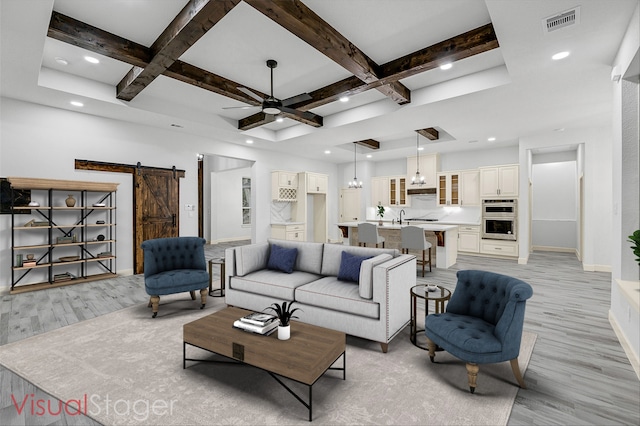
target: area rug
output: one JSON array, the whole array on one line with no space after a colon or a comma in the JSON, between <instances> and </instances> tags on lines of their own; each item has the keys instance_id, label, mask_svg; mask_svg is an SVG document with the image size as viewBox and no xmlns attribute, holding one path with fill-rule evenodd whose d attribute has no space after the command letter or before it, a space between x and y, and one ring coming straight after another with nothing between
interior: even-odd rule
<instances>
[{"instance_id":1,"label":"area rug","mask_svg":"<svg viewBox=\"0 0 640 426\"><path fill-rule=\"evenodd\" d=\"M221 300L211 301L205 310L197 310L198 304L182 294L163 298L158 317L153 319L146 305L135 306L0 347L0 364L27 380L64 403L63 408L73 415L78 410L103 424L205 425L218 424L307 424L308 410L264 371L245 366L187 362L187 369L182 368L182 325L225 307ZM313 386L313 424L408 424L497 425L506 424L518 389L508 362L481 366L476 394L469 394L465 364L444 352L437 353L435 364L430 362L427 352L411 345L407 329L390 343L388 353L382 353L379 344L348 336L347 342L347 373L344 382L340 372L329 371ZM59 401L30 395L10 395L16 410L26 410L36 416L58 408ZM536 334L525 332L519 360L522 370L526 369L536 340ZM188 358L211 358L210 353L188 346ZM306 397L306 387L295 383L288 383Z\"/></svg>"}]
</instances>

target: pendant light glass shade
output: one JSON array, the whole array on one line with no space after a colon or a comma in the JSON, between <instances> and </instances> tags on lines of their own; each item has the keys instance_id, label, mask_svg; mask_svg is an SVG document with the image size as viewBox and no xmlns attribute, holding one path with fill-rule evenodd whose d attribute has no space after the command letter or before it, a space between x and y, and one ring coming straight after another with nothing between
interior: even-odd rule
<instances>
[{"instance_id":1,"label":"pendant light glass shade","mask_svg":"<svg viewBox=\"0 0 640 426\"><path fill-rule=\"evenodd\" d=\"M359 181L357 177L356 160L356 151L357 147L355 143L354 144L354 176L353 181L349 181L348 184L348 188L360 188L364 187L362 181Z\"/></svg>"},{"instance_id":2,"label":"pendant light glass shade","mask_svg":"<svg viewBox=\"0 0 640 426\"><path fill-rule=\"evenodd\" d=\"M412 181L411 184L414 185L423 185L425 182L425 177L420 174L419 167L419 135L420 134L416 133L416 153L417 151L416 160L416 172L415 176L412 177Z\"/></svg>"}]
</instances>

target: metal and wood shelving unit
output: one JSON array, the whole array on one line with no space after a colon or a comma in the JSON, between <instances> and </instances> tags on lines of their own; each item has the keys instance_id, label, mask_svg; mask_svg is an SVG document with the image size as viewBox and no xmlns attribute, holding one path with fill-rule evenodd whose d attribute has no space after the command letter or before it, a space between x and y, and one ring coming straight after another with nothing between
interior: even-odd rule
<instances>
[{"instance_id":1,"label":"metal and wood shelving unit","mask_svg":"<svg viewBox=\"0 0 640 426\"><path fill-rule=\"evenodd\" d=\"M116 277L116 197L117 183L92 182L8 177L12 191L31 191L31 201L38 202L35 206L11 205L12 260L11 294L81 283ZM66 205L66 198L75 198L75 206ZM34 255L30 263L27 254Z\"/></svg>"}]
</instances>

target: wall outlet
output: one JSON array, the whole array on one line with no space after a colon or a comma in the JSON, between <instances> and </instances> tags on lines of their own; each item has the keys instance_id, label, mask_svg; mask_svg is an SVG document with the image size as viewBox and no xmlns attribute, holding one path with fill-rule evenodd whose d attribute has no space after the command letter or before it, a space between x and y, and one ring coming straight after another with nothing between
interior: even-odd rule
<instances>
[{"instance_id":1,"label":"wall outlet","mask_svg":"<svg viewBox=\"0 0 640 426\"><path fill-rule=\"evenodd\" d=\"M195 206L192 204L185 204L185 210L188 211L193 211L195 210Z\"/></svg>"}]
</instances>

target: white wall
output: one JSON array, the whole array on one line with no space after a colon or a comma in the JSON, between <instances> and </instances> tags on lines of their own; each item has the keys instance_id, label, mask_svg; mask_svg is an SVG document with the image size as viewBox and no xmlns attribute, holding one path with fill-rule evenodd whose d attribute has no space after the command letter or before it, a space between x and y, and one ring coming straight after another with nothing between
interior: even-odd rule
<instances>
[{"instance_id":1,"label":"white wall","mask_svg":"<svg viewBox=\"0 0 640 426\"><path fill-rule=\"evenodd\" d=\"M256 162L251 169L256 212L252 241L264 241L270 236L271 171L283 168L329 174L329 191L327 202L329 237L337 238L338 230L334 225L338 216L337 166L326 162L310 160L262 150L258 148L221 142L211 138L204 138L190 134L184 129L161 129L18 101L0 97L1 118L0 139L0 175L87 181L119 182L117 218L117 272L127 274L133 270L132 187L131 176L112 173L74 170L74 158L128 164L141 163L148 166L185 169L185 177L180 182L180 204L197 204L197 154L216 155ZM10 287L11 244L10 215L0 215L0 290ZM198 235L198 214L191 216L181 207L180 214L180 235Z\"/></svg>"},{"instance_id":2,"label":"white wall","mask_svg":"<svg viewBox=\"0 0 640 426\"><path fill-rule=\"evenodd\" d=\"M532 169L532 246L549 249L577 249L577 178L576 161L563 161L559 162L534 163ZM573 154L575 158L575 150Z\"/></svg>"},{"instance_id":3,"label":"white wall","mask_svg":"<svg viewBox=\"0 0 640 426\"><path fill-rule=\"evenodd\" d=\"M240 168L211 173L211 189L212 209L211 219L212 226L211 243L215 243L251 239L252 225L242 225L242 177L251 177L251 168Z\"/></svg>"}]
</instances>

